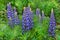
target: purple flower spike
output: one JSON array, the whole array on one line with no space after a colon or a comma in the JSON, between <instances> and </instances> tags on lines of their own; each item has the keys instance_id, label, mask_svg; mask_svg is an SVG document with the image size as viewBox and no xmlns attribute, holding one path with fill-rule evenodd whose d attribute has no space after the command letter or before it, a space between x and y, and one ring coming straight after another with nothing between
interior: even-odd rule
<instances>
[{"instance_id":1,"label":"purple flower spike","mask_svg":"<svg viewBox=\"0 0 60 40\"><path fill-rule=\"evenodd\" d=\"M45 15L44 16L44 11L42 10L41 22L43 22Z\"/></svg>"},{"instance_id":2,"label":"purple flower spike","mask_svg":"<svg viewBox=\"0 0 60 40\"><path fill-rule=\"evenodd\" d=\"M36 11L36 15L39 16L40 14L40 9L37 8Z\"/></svg>"},{"instance_id":3,"label":"purple flower spike","mask_svg":"<svg viewBox=\"0 0 60 40\"><path fill-rule=\"evenodd\" d=\"M9 24L12 28L14 26L12 21L13 15L13 11L11 5L11 3L8 3L7 6L7 15L9 23Z\"/></svg>"},{"instance_id":4,"label":"purple flower spike","mask_svg":"<svg viewBox=\"0 0 60 40\"><path fill-rule=\"evenodd\" d=\"M18 18L17 12L15 6L13 11L13 8L12 10L11 3L8 3L7 6L7 13L9 25L12 27L14 27L14 25L20 24L20 20Z\"/></svg>"},{"instance_id":5,"label":"purple flower spike","mask_svg":"<svg viewBox=\"0 0 60 40\"><path fill-rule=\"evenodd\" d=\"M36 10L36 14L38 18L39 21L37 22L41 23L41 18L40 9L37 8Z\"/></svg>"},{"instance_id":6,"label":"purple flower spike","mask_svg":"<svg viewBox=\"0 0 60 40\"><path fill-rule=\"evenodd\" d=\"M17 13L15 6L13 11L14 15L14 18L13 19L14 25L16 25L20 24L20 21L17 14Z\"/></svg>"},{"instance_id":7,"label":"purple flower spike","mask_svg":"<svg viewBox=\"0 0 60 40\"><path fill-rule=\"evenodd\" d=\"M14 26L13 21L12 23L12 19L13 18L9 17L9 20L8 24L9 22L9 27L10 25L12 29Z\"/></svg>"},{"instance_id":8,"label":"purple flower spike","mask_svg":"<svg viewBox=\"0 0 60 40\"><path fill-rule=\"evenodd\" d=\"M26 7L24 10L22 18L22 30L25 31L30 30L33 26L32 14L32 12L31 12L29 7Z\"/></svg>"},{"instance_id":9,"label":"purple flower spike","mask_svg":"<svg viewBox=\"0 0 60 40\"><path fill-rule=\"evenodd\" d=\"M51 11L50 21L49 30L49 35L53 37L55 37L55 32L56 24L54 15L53 8Z\"/></svg>"},{"instance_id":10,"label":"purple flower spike","mask_svg":"<svg viewBox=\"0 0 60 40\"><path fill-rule=\"evenodd\" d=\"M11 16L12 18L13 9L12 11L11 3L8 3L7 6L7 12L8 20Z\"/></svg>"}]
</instances>

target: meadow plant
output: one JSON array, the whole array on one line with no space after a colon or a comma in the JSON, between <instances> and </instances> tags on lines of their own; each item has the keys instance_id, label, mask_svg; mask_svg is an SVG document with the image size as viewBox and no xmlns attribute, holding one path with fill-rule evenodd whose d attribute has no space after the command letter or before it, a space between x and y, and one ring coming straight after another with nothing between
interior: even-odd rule
<instances>
[{"instance_id":1,"label":"meadow plant","mask_svg":"<svg viewBox=\"0 0 60 40\"><path fill-rule=\"evenodd\" d=\"M14 17L13 10L12 9L10 1L7 5L7 14L9 26L13 27L14 25L12 21L12 20Z\"/></svg>"},{"instance_id":2,"label":"meadow plant","mask_svg":"<svg viewBox=\"0 0 60 40\"><path fill-rule=\"evenodd\" d=\"M36 15L38 18L38 22L41 23L41 18L40 9L38 7L36 10Z\"/></svg>"},{"instance_id":3,"label":"meadow plant","mask_svg":"<svg viewBox=\"0 0 60 40\"><path fill-rule=\"evenodd\" d=\"M49 31L48 31L50 36L55 37L55 33L56 25L54 14L53 9L51 11L50 22L49 27Z\"/></svg>"},{"instance_id":4,"label":"meadow plant","mask_svg":"<svg viewBox=\"0 0 60 40\"><path fill-rule=\"evenodd\" d=\"M10 2L7 4L7 14L9 26L14 27L14 25L16 25L20 24L20 21L17 14L17 12L15 6L13 10Z\"/></svg>"},{"instance_id":5,"label":"meadow plant","mask_svg":"<svg viewBox=\"0 0 60 40\"><path fill-rule=\"evenodd\" d=\"M32 14L32 10L31 12L30 7L25 7L24 10L22 18L22 29L23 31L27 31L31 29L33 26L33 22L32 17L33 19Z\"/></svg>"},{"instance_id":6,"label":"meadow plant","mask_svg":"<svg viewBox=\"0 0 60 40\"><path fill-rule=\"evenodd\" d=\"M14 6L13 14L14 12L14 20L13 18L14 25L19 25L20 23L20 21L18 17L16 8Z\"/></svg>"}]
</instances>

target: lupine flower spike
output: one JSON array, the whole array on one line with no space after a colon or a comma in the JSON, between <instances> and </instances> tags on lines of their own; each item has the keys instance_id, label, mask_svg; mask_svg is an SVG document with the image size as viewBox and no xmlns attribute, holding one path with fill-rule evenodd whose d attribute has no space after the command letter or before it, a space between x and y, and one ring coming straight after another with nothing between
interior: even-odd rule
<instances>
[{"instance_id":1,"label":"lupine flower spike","mask_svg":"<svg viewBox=\"0 0 60 40\"><path fill-rule=\"evenodd\" d=\"M36 15L39 16L40 14L40 9L38 7L36 10Z\"/></svg>"},{"instance_id":2,"label":"lupine flower spike","mask_svg":"<svg viewBox=\"0 0 60 40\"><path fill-rule=\"evenodd\" d=\"M40 24L41 22L41 18L40 9L37 8L36 10L36 14L38 18Z\"/></svg>"},{"instance_id":3,"label":"lupine flower spike","mask_svg":"<svg viewBox=\"0 0 60 40\"><path fill-rule=\"evenodd\" d=\"M14 22L14 25L16 25L20 24L20 21L17 14L16 8L14 6L14 12L13 10L14 14L14 20L13 18Z\"/></svg>"},{"instance_id":4,"label":"lupine flower spike","mask_svg":"<svg viewBox=\"0 0 60 40\"><path fill-rule=\"evenodd\" d=\"M7 6L7 12L8 22L11 27L13 27L14 26L12 21L13 15L13 11L11 5L11 3L8 3Z\"/></svg>"},{"instance_id":5,"label":"lupine flower spike","mask_svg":"<svg viewBox=\"0 0 60 40\"><path fill-rule=\"evenodd\" d=\"M12 10L11 3L8 3L7 6L7 14L8 20L12 15Z\"/></svg>"},{"instance_id":6,"label":"lupine flower spike","mask_svg":"<svg viewBox=\"0 0 60 40\"><path fill-rule=\"evenodd\" d=\"M55 37L55 33L56 25L54 14L53 9L51 11L50 21L49 28L49 34L50 36Z\"/></svg>"},{"instance_id":7,"label":"lupine flower spike","mask_svg":"<svg viewBox=\"0 0 60 40\"><path fill-rule=\"evenodd\" d=\"M7 13L9 25L10 25L13 29L14 25L20 24L20 20L18 18L17 12L15 6L13 11L12 9L11 4L12 3L8 3L7 6Z\"/></svg>"},{"instance_id":8,"label":"lupine flower spike","mask_svg":"<svg viewBox=\"0 0 60 40\"><path fill-rule=\"evenodd\" d=\"M33 22L31 14L32 14L29 7L25 7L24 10L22 18L22 28L23 32L26 31L30 30L32 28L33 24Z\"/></svg>"},{"instance_id":9,"label":"lupine flower spike","mask_svg":"<svg viewBox=\"0 0 60 40\"><path fill-rule=\"evenodd\" d=\"M42 10L41 22L43 22L45 15L44 16L44 11Z\"/></svg>"}]
</instances>

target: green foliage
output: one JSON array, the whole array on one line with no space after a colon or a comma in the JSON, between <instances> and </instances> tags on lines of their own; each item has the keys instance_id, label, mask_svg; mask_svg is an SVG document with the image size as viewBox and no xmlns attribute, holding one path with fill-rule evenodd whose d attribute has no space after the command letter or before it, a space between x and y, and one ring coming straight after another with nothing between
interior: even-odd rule
<instances>
[{"instance_id":1,"label":"green foliage","mask_svg":"<svg viewBox=\"0 0 60 40\"><path fill-rule=\"evenodd\" d=\"M0 1L0 6L1 4L0 9L0 10L4 10L5 9L5 5Z\"/></svg>"},{"instance_id":2,"label":"green foliage","mask_svg":"<svg viewBox=\"0 0 60 40\"><path fill-rule=\"evenodd\" d=\"M56 30L56 39L59 40L60 40L60 25L57 25Z\"/></svg>"},{"instance_id":3,"label":"green foliage","mask_svg":"<svg viewBox=\"0 0 60 40\"><path fill-rule=\"evenodd\" d=\"M22 1L18 0L14 2L16 3L15 4L19 13L19 14L23 14L22 13L23 6Z\"/></svg>"},{"instance_id":4,"label":"green foliage","mask_svg":"<svg viewBox=\"0 0 60 40\"><path fill-rule=\"evenodd\" d=\"M50 12L52 8L54 8L54 12L57 24L58 23L60 23L60 18L59 20L60 16L60 4L59 2L58 4L59 0L27 0L29 1L25 0L2 0L4 1L0 0L0 40L54 40L54 39L48 36L48 32L49 22L49 17L45 17L43 21L41 22L43 23L39 22L38 16L37 18L35 14L34 16L34 20L33 18L34 22L34 25L32 29L28 31L23 34L22 33L22 26L20 25L16 25L18 26L14 25L16 26L12 29L12 27L11 29L7 22L6 8L7 3L10 2L12 3L12 7L16 7L18 12L18 15L20 19L20 23L22 19L22 15L21 15L23 11L23 8L29 5L30 5L33 12L34 14L36 10L37 7L38 9L39 7L40 11L44 10L46 16L50 16ZM60 40L60 25L59 25L57 26L56 27L56 40Z\"/></svg>"},{"instance_id":5,"label":"green foliage","mask_svg":"<svg viewBox=\"0 0 60 40\"><path fill-rule=\"evenodd\" d=\"M38 22L38 20L35 14L34 19L34 25L32 29L28 31L23 34L22 35L22 31L21 27L22 29L21 25L18 25L13 28L14 29L10 28L11 27L7 24L0 24L0 35L1 39L6 40L48 40L47 36L48 38L48 29L49 25L48 27L49 23L49 18L47 17L45 17L42 23Z\"/></svg>"},{"instance_id":6,"label":"green foliage","mask_svg":"<svg viewBox=\"0 0 60 40\"><path fill-rule=\"evenodd\" d=\"M52 0L47 0L49 1L45 0L41 1L43 0L30 0L29 3L30 4L33 11L35 12L36 8L40 8L40 12L42 10L44 10L44 12L46 16L50 16L51 10L53 7L54 9L54 13L56 18L56 22L60 23L60 18L59 20L60 16L59 17L60 13L60 5L56 2L58 1ZM57 17L58 17L58 18L57 19Z\"/></svg>"}]
</instances>

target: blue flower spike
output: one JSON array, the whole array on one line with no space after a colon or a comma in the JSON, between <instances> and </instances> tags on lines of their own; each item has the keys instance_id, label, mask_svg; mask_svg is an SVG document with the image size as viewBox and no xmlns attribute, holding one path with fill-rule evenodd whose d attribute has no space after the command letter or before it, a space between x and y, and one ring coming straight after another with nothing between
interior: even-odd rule
<instances>
[{"instance_id":1,"label":"blue flower spike","mask_svg":"<svg viewBox=\"0 0 60 40\"><path fill-rule=\"evenodd\" d=\"M49 28L49 34L50 36L55 37L55 33L56 25L54 14L53 9L51 11L50 21Z\"/></svg>"}]
</instances>

